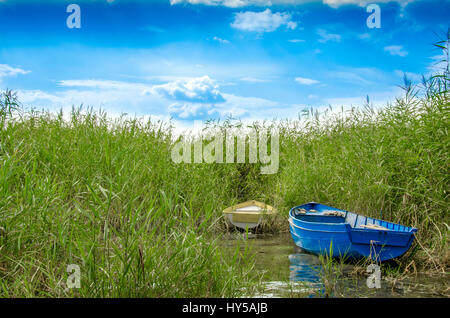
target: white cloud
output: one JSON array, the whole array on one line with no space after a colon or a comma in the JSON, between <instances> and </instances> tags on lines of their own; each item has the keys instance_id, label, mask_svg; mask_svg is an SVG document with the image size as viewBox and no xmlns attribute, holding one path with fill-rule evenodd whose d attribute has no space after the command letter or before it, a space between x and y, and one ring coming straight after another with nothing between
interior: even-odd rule
<instances>
[{"instance_id":1,"label":"white cloud","mask_svg":"<svg viewBox=\"0 0 450 318\"><path fill-rule=\"evenodd\" d=\"M300 77L296 77L295 80L297 82L304 85L309 85L321 83L319 81L312 79Z\"/></svg>"},{"instance_id":2,"label":"white cloud","mask_svg":"<svg viewBox=\"0 0 450 318\"><path fill-rule=\"evenodd\" d=\"M345 67L337 70L330 71L326 73L326 77L332 79L337 79L339 83L345 82L360 86L361 85L372 86L377 83L384 83L390 81L391 77L387 74L379 69L375 68L368 67L364 68Z\"/></svg>"},{"instance_id":3,"label":"white cloud","mask_svg":"<svg viewBox=\"0 0 450 318\"><path fill-rule=\"evenodd\" d=\"M422 75L417 73L410 72L406 72L399 70L394 70L394 74L399 77L402 78L405 76L410 80L411 80L416 83L422 81Z\"/></svg>"},{"instance_id":4,"label":"white cloud","mask_svg":"<svg viewBox=\"0 0 450 318\"><path fill-rule=\"evenodd\" d=\"M261 116L257 119L269 118L273 117L274 112L279 113L281 107L279 103L266 99L255 97L244 97L231 94L224 94L225 102L218 104L190 103L177 103L173 104L169 107L169 111L172 117L179 120L207 119L218 118L218 117L223 118L230 116L234 118L256 118L252 116Z\"/></svg>"},{"instance_id":5,"label":"white cloud","mask_svg":"<svg viewBox=\"0 0 450 318\"><path fill-rule=\"evenodd\" d=\"M15 68L10 66L6 64L0 64L0 77L13 76L27 74L31 72L32 71L27 71L19 68Z\"/></svg>"},{"instance_id":6,"label":"white cloud","mask_svg":"<svg viewBox=\"0 0 450 318\"><path fill-rule=\"evenodd\" d=\"M170 105L168 109L169 113L174 117L180 119L199 119L215 117L218 115L218 111L211 106L207 104L191 103L175 103Z\"/></svg>"},{"instance_id":7,"label":"white cloud","mask_svg":"<svg viewBox=\"0 0 450 318\"><path fill-rule=\"evenodd\" d=\"M366 104L366 97L360 96L344 96L342 97L326 98L322 100L326 104L331 106L335 111L339 111L342 106L346 109L350 109L353 107L360 107ZM382 108L391 103L395 101L396 97L402 96L403 92L400 87L396 87L386 91L380 91L369 94L369 100L370 104L377 108Z\"/></svg>"},{"instance_id":8,"label":"white cloud","mask_svg":"<svg viewBox=\"0 0 450 318\"><path fill-rule=\"evenodd\" d=\"M359 34L358 37L362 40L367 40L371 38L371 35L368 33L361 33L363 34Z\"/></svg>"},{"instance_id":9,"label":"white cloud","mask_svg":"<svg viewBox=\"0 0 450 318\"><path fill-rule=\"evenodd\" d=\"M260 12L256 12L250 11L237 13L236 12L234 22L230 25L234 28L245 31L260 32L270 32L274 31L280 27L280 26L285 25L287 29L295 30L297 26L297 22L292 21L292 16L288 13L279 13L281 12L273 13L269 8L264 11Z\"/></svg>"},{"instance_id":10,"label":"white cloud","mask_svg":"<svg viewBox=\"0 0 450 318\"><path fill-rule=\"evenodd\" d=\"M325 30L323 29L319 29L318 28L317 33L320 37L318 40L318 42L325 43L329 41L338 42L342 41L341 40L341 36L338 34L329 33Z\"/></svg>"},{"instance_id":11,"label":"white cloud","mask_svg":"<svg viewBox=\"0 0 450 318\"><path fill-rule=\"evenodd\" d=\"M371 3L375 2L372 0L170 0L170 5L183 4L201 5L218 6L223 6L233 8L243 7L250 6L261 6L284 5L297 5L305 3L316 2L321 2L334 8L337 8L343 5L351 5L366 6ZM403 7L415 0L377 0L376 3L380 3L397 2Z\"/></svg>"},{"instance_id":12,"label":"white cloud","mask_svg":"<svg viewBox=\"0 0 450 318\"><path fill-rule=\"evenodd\" d=\"M141 116L149 113L166 119L170 116L175 119L182 120L224 118L228 116L248 118L252 114L258 114L271 117L272 111L280 107L278 103L263 98L238 96L219 92L218 87L213 80L206 76L194 78L179 78L161 85L141 83L104 80L61 80L57 85L66 89L53 92L38 90L18 90L20 101L27 107L32 107L38 109L48 109L54 111L62 108L65 113L70 112L72 106L84 105L96 109L107 109L109 115L118 116L124 112ZM243 78L249 81L260 81L255 78Z\"/></svg>"},{"instance_id":13,"label":"white cloud","mask_svg":"<svg viewBox=\"0 0 450 318\"><path fill-rule=\"evenodd\" d=\"M252 83L265 83L270 82L270 80L257 78L249 76L244 77L240 78L240 80L245 82Z\"/></svg>"},{"instance_id":14,"label":"white cloud","mask_svg":"<svg viewBox=\"0 0 450 318\"><path fill-rule=\"evenodd\" d=\"M427 67L428 71L427 76L434 75L437 73L441 74L446 71L448 71L448 68L447 57L444 52L443 54L433 56L429 58L433 61Z\"/></svg>"},{"instance_id":15,"label":"white cloud","mask_svg":"<svg viewBox=\"0 0 450 318\"><path fill-rule=\"evenodd\" d=\"M275 1L275 3L278 1L262 0L170 0L171 5L179 4L183 3L187 3L195 5L196 4L200 4L214 6L224 6L234 8L249 6L271 6ZM288 2L286 1L279 1L282 2Z\"/></svg>"},{"instance_id":16,"label":"white cloud","mask_svg":"<svg viewBox=\"0 0 450 318\"><path fill-rule=\"evenodd\" d=\"M212 79L207 76L193 78L186 80L178 80L160 85L154 85L151 89L146 91L148 93L156 93L161 95L168 99L179 101L184 101L198 103L220 103L225 101L225 100L219 91L217 86Z\"/></svg>"},{"instance_id":17,"label":"white cloud","mask_svg":"<svg viewBox=\"0 0 450 318\"><path fill-rule=\"evenodd\" d=\"M52 111L62 109L67 113L73 106L77 107L81 105L90 107L106 109L109 115L119 114L123 112L141 114L141 115L150 113L154 114L159 113L167 107L167 101L157 96L147 96L142 93L142 89L137 87L133 89L132 86L125 88L125 85L120 88L108 88L105 86L102 88L94 87L80 88L70 88L60 91L50 92L39 90L18 90L19 101L26 107L32 107L38 109L48 109Z\"/></svg>"},{"instance_id":18,"label":"white cloud","mask_svg":"<svg viewBox=\"0 0 450 318\"><path fill-rule=\"evenodd\" d=\"M68 87L78 87L93 88L105 90L107 89L122 90L141 90L150 89L152 86L139 83L127 82L116 81L102 80L63 80L59 82L59 86Z\"/></svg>"},{"instance_id":19,"label":"white cloud","mask_svg":"<svg viewBox=\"0 0 450 318\"><path fill-rule=\"evenodd\" d=\"M330 7L337 8L343 5L357 5L362 7L366 7L368 5L372 3L384 3L395 2L399 3L402 7L404 7L409 3L415 1L413 0L376 0L378 1L370 0L323 0L323 3L329 5Z\"/></svg>"},{"instance_id":20,"label":"white cloud","mask_svg":"<svg viewBox=\"0 0 450 318\"><path fill-rule=\"evenodd\" d=\"M227 39L222 39L218 37L217 38L216 36L212 39L222 44L230 44L230 41L226 40Z\"/></svg>"},{"instance_id":21,"label":"white cloud","mask_svg":"<svg viewBox=\"0 0 450 318\"><path fill-rule=\"evenodd\" d=\"M243 116L249 117L256 116L260 116L260 118L272 118L274 113L272 110L276 108L278 113L281 106L282 110L283 109L281 105L277 102L270 100L262 98L256 97L248 97L238 96L231 94L223 94L227 101L220 105L220 109L218 109L222 117L229 115L236 117Z\"/></svg>"},{"instance_id":22,"label":"white cloud","mask_svg":"<svg viewBox=\"0 0 450 318\"><path fill-rule=\"evenodd\" d=\"M262 98L237 96L232 94L220 93L214 81L207 76L195 78L179 78L170 82L160 85L141 83L104 80L64 80L57 83L60 88L56 91L24 90L18 90L19 99L26 108L47 109L51 111L62 109L66 118L73 106L77 107L82 105L96 109L106 109L109 116L118 117L123 113L141 116L150 116L168 121L171 116L176 121L186 122L195 119L201 119L224 118L230 116L244 119L255 118L259 119L272 118L274 113L282 113L288 115L286 108L293 105L281 105L280 103ZM292 107L293 115L297 107Z\"/></svg>"},{"instance_id":23,"label":"white cloud","mask_svg":"<svg viewBox=\"0 0 450 318\"><path fill-rule=\"evenodd\" d=\"M358 72L357 70L354 70L358 73L343 71L337 71L329 72L328 76L332 78L337 78L341 80L342 81L344 81L356 84L370 84L370 81L367 79L371 77L367 77L366 74L362 74L362 72Z\"/></svg>"},{"instance_id":24,"label":"white cloud","mask_svg":"<svg viewBox=\"0 0 450 318\"><path fill-rule=\"evenodd\" d=\"M73 105L78 106L82 105L97 108L107 109L108 114L119 115L124 112L133 113L140 115L151 113L152 114L166 114L167 106L171 103L167 99L157 94L145 94L145 92L152 89L155 85L135 82L128 82L104 80L63 80L58 82L58 86L64 88L53 92L38 90L18 90L19 100L27 107L31 107L39 109L43 108L51 110L57 110L61 108L66 112L70 110Z\"/></svg>"},{"instance_id":25,"label":"white cloud","mask_svg":"<svg viewBox=\"0 0 450 318\"><path fill-rule=\"evenodd\" d=\"M302 39L290 39L292 40L288 40L288 42L295 43L302 43L306 41Z\"/></svg>"},{"instance_id":26,"label":"white cloud","mask_svg":"<svg viewBox=\"0 0 450 318\"><path fill-rule=\"evenodd\" d=\"M30 106L36 106L42 102L48 105L45 107L50 107L55 105L64 103L64 98L55 94L51 94L40 90L20 90L17 92L20 101L25 105Z\"/></svg>"},{"instance_id":27,"label":"white cloud","mask_svg":"<svg viewBox=\"0 0 450 318\"><path fill-rule=\"evenodd\" d=\"M399 56L403 57L407 55L409 53L403 49L403 46L397 45L390 45L392 46L388 46L384 47L384 51L388 52L392 55L395 56Z\"/></svg>"}]
</instances>

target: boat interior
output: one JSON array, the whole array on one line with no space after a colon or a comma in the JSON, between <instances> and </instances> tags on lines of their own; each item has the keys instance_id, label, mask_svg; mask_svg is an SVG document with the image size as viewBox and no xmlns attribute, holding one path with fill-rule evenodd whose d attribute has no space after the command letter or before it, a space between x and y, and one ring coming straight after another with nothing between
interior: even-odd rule
<instances>
[{"instance_id":1,"label":"boat interior","mask_svg":"<svg viewBox=\"0 0 450 318\"><path fill-rule=\"evenodd\" d=\"M294 208L293 207L292 211L295 218L306 222L329 223L348 223L353 228L358 229L381 230L385 230L403 232L416 232L417 229L410 227L365 216L317 203L311 202Z\"/></svg>"}]
</instances>

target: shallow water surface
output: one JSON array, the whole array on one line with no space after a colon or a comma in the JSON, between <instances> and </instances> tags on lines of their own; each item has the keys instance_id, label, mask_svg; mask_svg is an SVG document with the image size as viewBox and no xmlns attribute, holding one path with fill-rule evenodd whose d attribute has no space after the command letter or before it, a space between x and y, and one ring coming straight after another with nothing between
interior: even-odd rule
<instances>
[{"instance_id":1,"label":"shallow water surface","mask_svg":"<svg viewBox=\"0 0 450 318\"><path fill-rule=\"evenodd\" d=\"M449 297L450 275L429 276L423 274L396 279L381 276L381 288L368 288L367 279L370 274L360 275L353 274L354 264L343 264L329 270L325 270L319 257L305 252L295 245L290 235L250 235L247 239L243 233L231 236L223 241L224 246L230 250L235 248L238 241L248 240L250 252L255 258L255 269L263 275L262 293L255 295L257 297L388 297Z\"/></svg>"}]
</instances>

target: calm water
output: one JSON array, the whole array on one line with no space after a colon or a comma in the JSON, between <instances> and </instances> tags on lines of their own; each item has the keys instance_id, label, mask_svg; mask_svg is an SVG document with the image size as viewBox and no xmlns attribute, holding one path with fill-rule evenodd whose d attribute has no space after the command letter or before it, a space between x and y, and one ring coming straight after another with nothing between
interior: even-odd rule
<instances>
[{"instance_id":1,"label":"calm water","mask_svg":"<svg viewBox=\"0 0 450 318\"><path fill-rule=\"evenodd\" d=\"M273 236L250 236L248 240L251 252L255 257L257 271L263 273L263 293L256 297L325 297L325 290L323 280L324 270L318 257L304 252L294 244L290 234ZM431 277L427 275L421 274L398 280L381 277L381 288L368 288L366 280L369 274L361 275L352 274L354 266L350 264L345 264L338 270L329 271L328 278L334 288L330 296L339 297L450 297L450 275L443 275ZM231 250L235 248L238 241L246 240L243 234L236 234L223 241L224 246Z\"/></svg>"}]
</instances>

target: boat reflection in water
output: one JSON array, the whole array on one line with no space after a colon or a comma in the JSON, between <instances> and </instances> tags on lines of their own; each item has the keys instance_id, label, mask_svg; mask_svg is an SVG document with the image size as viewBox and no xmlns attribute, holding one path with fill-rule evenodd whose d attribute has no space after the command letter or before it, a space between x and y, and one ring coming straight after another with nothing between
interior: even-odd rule
<instances>
[{"instance_id":1,"label":"boat reflection in water","mask_svg":"<svg viewBox=\"0 0 450 318\"><path fill-rule=\"evenodd\" d=\"M291 254L289 255L290 267L290 281L295 283L299 283L303 286L302 290L307 293L307 297L321 297L325 292L323 283L322 283L320 275L322 271L322 267L319 259L317 256L309 254L300 251L297 253Z\"/></svg>"},{"instance_id":2,"label":"boat reflection in water","mask_svg":"<svg viewBox=\"0 0 450 318\"><path fill-rule=\"evenodd\" d=\"M320 283L320 272L322 268L320 262L316 256L304 253L298 253L289 255L290 265L290 281L299 281L311 283Z\"/></svg>"}]
</instances>

